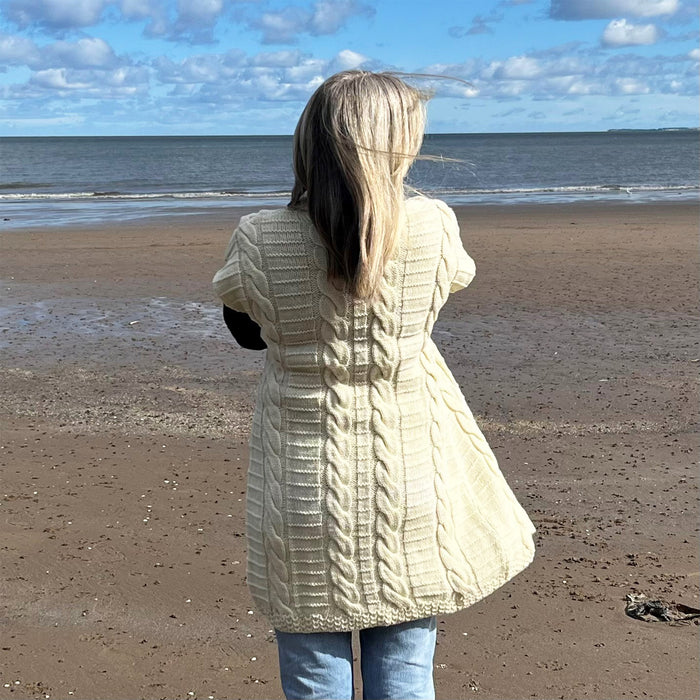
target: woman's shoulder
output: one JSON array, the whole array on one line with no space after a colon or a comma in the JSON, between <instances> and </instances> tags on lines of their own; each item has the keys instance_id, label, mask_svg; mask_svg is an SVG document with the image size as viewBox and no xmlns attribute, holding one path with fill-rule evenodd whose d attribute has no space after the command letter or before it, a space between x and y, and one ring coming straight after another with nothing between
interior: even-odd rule
<instances>
[{"instance_id":1,"label":"woman's shoulder","mask_svg":"<svg viewBox=\"0 0 700 700\"><path fill-rule=\"evenodd\" d=\"M430 211L447 213L453 211L443 200L432 198L422 194L417 194L409 197L405 200L405 204L407 211Z\"/></svg>"},{"instance_id":2,"label":"woman's shoulder","mask_svg":"<svg viewBox=\"0 0 700 700\"><path fill-rule=\"evenodd\" d=\"M252 226L261 225L267 223L281 222L293 220L298 220L303 213L295 209L284 207L285 208L265 209L255 212L246 214L240 218L239 225L245 225Z\"/></svg>"},{"instance_id":3,"label":"woman's shoulder","mask_svg":"<svg viewBox=\"0 0 700 700\"><path fill-rule=\"evenodd\" d=\"M279 246L284 244L287 248L295 242L301 246L310 238L316 239L316 235L307 212L288 208L277 209L266 209L246 214L241 217L232 238L238 240L245 239L249 245L256 247L261 255L274 254L279 251Z\"/></svg>"},{"instance_id":4,"label":"woman's shoulder","mask_svg":"<svg viewBox=\"0 0 700 700\"><path fill-rule=\"evenodd\" d=\"M442 200L419 194L411 197L407 198L405 203L407 214L413 216L427 217L431 220L443 221L443 225L455 226L456 218L454 211Z\"/></svg>"}]
</instances>

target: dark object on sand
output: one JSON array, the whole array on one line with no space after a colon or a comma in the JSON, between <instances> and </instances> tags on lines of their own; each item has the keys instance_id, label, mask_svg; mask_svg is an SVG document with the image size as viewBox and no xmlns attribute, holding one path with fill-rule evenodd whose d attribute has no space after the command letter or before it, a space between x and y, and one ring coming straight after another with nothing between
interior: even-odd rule
<instances>
[{"instance_id":1,"label":"dark object on sand","mask_svg":"<svg viewBox=\"0 0 700 700\"><path fill-rule=\"evenodd\" d=\"M700 609L680 604L673 603L669 604L657 599L649 601L644 594L629 594L625 597L627 602L625 611L628 616L644 621L651 622L659 621L670 622L687 622L693 620L700 621Z\"/></svg>"}]
</instances>

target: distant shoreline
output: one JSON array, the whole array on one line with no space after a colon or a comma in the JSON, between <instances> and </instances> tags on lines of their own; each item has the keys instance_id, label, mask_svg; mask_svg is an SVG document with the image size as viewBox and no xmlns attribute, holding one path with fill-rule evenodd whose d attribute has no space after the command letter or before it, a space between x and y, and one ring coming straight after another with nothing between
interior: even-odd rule
<instances>
[{"instance_id":1,"label":"distant shoreline","mask_svg":"<svg viewBox=\"0 0 700 700\"><path fill-rule=\"evenodd\" d=\"M0 139L128 139L172 139L227 138L254 139L258 138L291 139L293 134L230 134L219 133L215 134L92 134L70 135L52 135L48 134L36 135L0 135ZM550 135L555 134L564 135L583 134L632 133L643 133L654 132L661 133L684 132L700 132L700 126L682 127L619 128L604 130L549 131L495 132L426 132L426 138L437 136L469 136Z\"/></svg>"},{"instance_id":2,"label":"distant shoreline","mask_svg":"<svg viewBox=\"0 0 700 700\"><path fill-rule=\"evenodd\" d=\"M671 132L700 131L700 127L665 127L661 128L640 129L626 128L608 129L605 133L647 132L651 131L656 132Z\"/></svg>"}]
</instances>

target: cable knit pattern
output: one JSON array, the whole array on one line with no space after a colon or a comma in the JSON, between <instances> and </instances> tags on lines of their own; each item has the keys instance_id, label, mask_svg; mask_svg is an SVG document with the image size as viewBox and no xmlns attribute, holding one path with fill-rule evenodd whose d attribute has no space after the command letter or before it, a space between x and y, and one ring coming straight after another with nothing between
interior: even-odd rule
<instances>
[{"instance_id":1,"label":"cable knit pattern","mask_svg":"<svg viewBox=\"0 0 700 700\"><path fill-rule=\"evenodd\" d=\"M288 556L284 530L282 485L283 477L281 457L281 444L280 381L281 363L279 337L275 324L274 306L271 302L268 280L262 269L261 252L246 229L241 229L240 242L241 262L249 272L248 294L251 311L257 318L263 319L269 341L269 357L271 361L268 370L273 374L272 379L263 384L262 401L262 418L263 454L267 468L264 491L264 520L268 524L263 529L268 556L269 578L274 595L270 596L274 608L285 614L291 614L289 583Z\"/></svg>"},{"instance_id":2,"label":"cable knit pattern","mask_svg":"<svg viewBox=\"0 0 700 700\"><path fill-rule=\"evenodd\" d=\"M357 584L358 572L355 564L354 521L351 512L353 497L350 486L350 456L348 450L348 439L353 426L352 415L352 397L348 383L348 365L350 360L348 343L348 306L346 297L342 292L327 282L325 269L321 266L318 272L318 285L321 295L319 309L321 318L322 358L322 376L326 389L324 401L326 417L326 438L324 443L326 491L326 504L328 511L328 552L331 563L330 568L333 600L342 611L348 614L358 614L362 612ZM316 247L317 263L325 255L323 247Z\"/></svg>"},{"instance_id":3,"label":"cable knit pattern","mask_svg":"<svg viewBox=\"0 0 700 700\"><path fill-rule=\"evenodd\" d=\"M401 505L401 490L398 483L397 447L394 440L398 424L398 409L394 384L398 361L398 348L396 320L396 263L392 261L387 265L377 299L373 306L370 324L372 364L369 371L370 387L371 420L374 454L376 461L375 475L377 487L375 496L378 569L382 594L391 604L400 607L410 607L410 595L401 546L402 514Z\"/></svg>"},{"instance_id":4,"label":"cable knit pattern","mask_svg":"<svg viewBox=\"0 0 700 700\"><path fill-rule=\"evenodd\" d=\"M214 276L214 289L228 306L248 313L260 324L267 348L251 433L247 498L248 584L256 605L277 629L290 632L337 631L392 624L462 609L489 594L528 565L534 553L532 524L508 486L455 381L430 336L438 314L451 292L467 286L474 274L474 263L463 248L454 214L443 203L418 196L406 201L406 217L400 246L387 266L378 298L371 304L354 301L338 284L328 281L325 249L306 212L282 209L245 216L231 238L224 266Z\"/></svg>"},{"instance_id":5,"label":"cable knit pattern","mask_svg":"<svg viewBox=\"0 0 700 700\"><path fill-rule=\"evenodd\" d=\"M432 302L426 321L426 341L420 355L420 360L424 370L429 399L429 426L431 445L431 455L434 468L434 485L437 502L437 539L440 558L445 568L448 581L454 592L460 595L474 594L475 587L473 570L467 573L468 561L464 556L455 537L456 529L453 520L449 489L444 476L444 458L442 452L442 439L439 422L441 394L440 383L434 364L427 351L431 343L430 334L438 314L447 299L451 281L454 276L454 268L455 260L450 251L443 248L439 256Z\"/></svg>"},{"instance_id":6,"label":"cable knit pattern","mask_svg":"<svg viewBox=\"0 0 700 700\"><path fill-rule=\"evenodd\" d=\"M454 413L464 434L469 440L471 445L481 456L484 464L488 466L492 473L497 477L502 476L495 457L483 434L476 423L470 410L463 397L449 390L450 383L441 382L441 391L444 402ZM517 518L519 529L523 532L527 532L529 519L521 508L513 508L513 514ZM438 357L436 363L447 380L453 384L454 379L442 357ZM514 505L518 505L515 496L509 488L503 490L503 495L508 497ZM527 540L522 541L527 544Z\"/></svg>"}]
</instances>

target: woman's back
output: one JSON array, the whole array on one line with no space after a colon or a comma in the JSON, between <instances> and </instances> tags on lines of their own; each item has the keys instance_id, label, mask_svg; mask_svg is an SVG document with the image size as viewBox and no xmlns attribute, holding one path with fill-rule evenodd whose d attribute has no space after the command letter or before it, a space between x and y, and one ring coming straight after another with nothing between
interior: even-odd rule
<instances>
[{"instance_id":1,"label":"woman's back","mask_svg":"<svg viewBox=\"0 0 700 700\"><path fill-rule=\"evenodd\" d=\"M373 303L358 299L353 302L342 290L342 285L327 279L326 250L306 212L289 208L263 211L242 218L236 236L237 259L245 258L249 275L246 288L235 291L243 304L257 305L264 335L272 342L289 349L285 364L288 369L309 369L315 362L304 359L297 364L294 353L304 353L303 345L313 354L320 337L332 330L336 331L332 342L351 342L360 355L369 340L367 333L386 334L401 340L408 349L407 339L419 344L431 333L433 323L453 284L465 287L474 275L474 263L463 250L452 211L441 202L423 197L406 199L406 214L398 249L384 271L384 280L378 300ZM371 310L375 317L392 316L392 324L367 328L364 337L360 334ZM225 284L241 284L233 268L237 263L229 249L227 256L230 277ZM361 381L362 367L361 357L351 357L347 360L359 370L356 381ZM216 288L219 293L223 288L223 269L219 274ZM335 328L322 330L324 322ZM350 323L355 337L350 338L350 327Z\"/></svg>"},{"instance_id":2,"label":"woman's back","mask_svg":"<svg viewBox=\"0 0 700 700\"><path fill-rule=\"evenodd\" d=\"M429 335L449 292L465 287L474 275L474 264L463 249L452 210L437 201L418 196L405 202L396 247L373 300L356 299L328 275L327 249L305 210L286 209L245 216L230 242L226 265L215 277L215 288L226 304L248 314L260 324L268 349L253 422L247 503L248 581L254 599L280 631L346 630L391 624L463 608L488 594L527 565L533 556L532 525L510 491L453 378Z\"/></svg>"}]
</instances>

